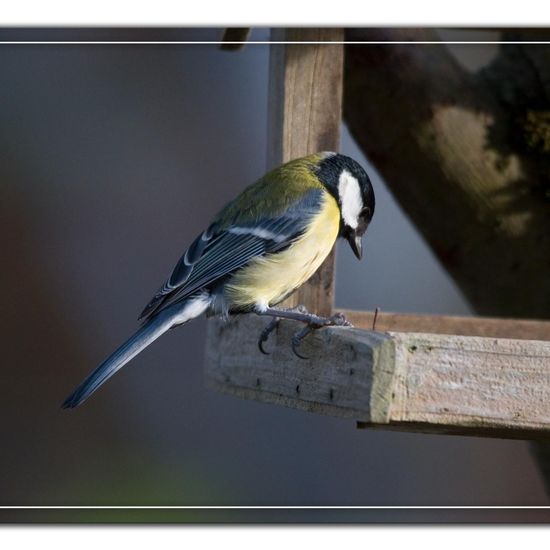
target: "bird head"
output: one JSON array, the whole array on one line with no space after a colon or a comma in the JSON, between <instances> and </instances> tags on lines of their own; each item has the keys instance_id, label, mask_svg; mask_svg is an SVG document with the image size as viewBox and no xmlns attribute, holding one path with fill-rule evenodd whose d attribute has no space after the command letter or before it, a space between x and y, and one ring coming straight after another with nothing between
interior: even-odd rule
<instances>
[{"instance_id":1,"label":"bird head","mask_svg":"<svg viewBox=\"0 0 550 550\"><path fill-rule=\"evenodd\" d=\"M331 152L321 154L321 159L316 167L317 176L320 181L337 201L340 209L340 231L339 235L347 240L357 258L361 260L362 252L362 245L361 238L366 231L374 213L375 205L374 191L369 177L363 168L354 160L347 156Z\"/></svg>"}]
</instances>

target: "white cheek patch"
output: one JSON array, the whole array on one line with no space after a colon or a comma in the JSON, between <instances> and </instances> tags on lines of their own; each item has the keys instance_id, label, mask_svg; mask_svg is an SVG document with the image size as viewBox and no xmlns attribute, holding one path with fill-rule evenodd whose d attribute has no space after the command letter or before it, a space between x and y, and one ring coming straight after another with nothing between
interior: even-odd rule
<instances>
[{"instance_id":1,"label":"white cheek patch","mask_svg":"<svg viewBox=\"0 0 550 550\"><path fill-rule=\"evenodd\" d=\"M363 207L362 197L359 183L355 177L350 174L347 170L343 170L339 177L338 188L339 198L340 196L341 212L342 218L345 224L354 229L357 227L359 215Z\"/></svg>"}]
</instances>

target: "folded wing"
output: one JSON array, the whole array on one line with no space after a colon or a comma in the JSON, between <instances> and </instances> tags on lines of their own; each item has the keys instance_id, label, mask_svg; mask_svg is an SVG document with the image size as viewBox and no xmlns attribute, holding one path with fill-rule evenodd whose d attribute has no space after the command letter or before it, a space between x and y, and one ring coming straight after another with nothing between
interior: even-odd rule
<instances>
[{"instance_id":1,"label":"folded wing","mask_svg":"<svg viewBox=\"0 0 550 550\"><path fill-rule=\"evenodd\" d=\"M208 229L198 236L178 262L169 278L141 313L140 319L148 319L156 315L165 308L188 297L198 290L211 287L217 282L249 263L253 258L285 249L305 231L312 216L318 213L322 202L322 191L316 189L309 192L289 208L275 217L250 220L243 216L245 223L239 223L239 217L221 227L215 222Z\"/></svg>"}]
</instances>

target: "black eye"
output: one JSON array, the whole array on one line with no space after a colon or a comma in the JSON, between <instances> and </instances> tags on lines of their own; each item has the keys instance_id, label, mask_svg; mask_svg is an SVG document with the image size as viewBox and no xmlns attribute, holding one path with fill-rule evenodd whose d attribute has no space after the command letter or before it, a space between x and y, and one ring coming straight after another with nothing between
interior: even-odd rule
<instances>
[{"instance_id":1,"label":"black eye","mask_svg":"<svg viewBox=\"0 0 550 550\"><path fill-rule=\"evenodd\" d=\"M362 209L360 212L360 217L364 218L368 218L367 219L371 217L371 208L367 206L363 208Z\"/></svg>"}]
</instances>

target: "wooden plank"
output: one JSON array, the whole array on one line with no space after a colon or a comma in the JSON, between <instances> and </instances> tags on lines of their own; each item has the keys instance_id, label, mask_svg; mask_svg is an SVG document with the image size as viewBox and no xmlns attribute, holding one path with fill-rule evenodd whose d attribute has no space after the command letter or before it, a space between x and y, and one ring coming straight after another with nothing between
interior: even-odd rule
<instances>
[{"instance_id":1,"label":"wooden plank","mask_svg":"<svg viewBox=\"0 0 550 550\"><path fill-rule=\"evenodd\" d=\"M393 353L391 338L385 334L340 328L318 331L305 340L300 351L308 356L309 360L298 359L293 353L290 346L290 337L301 324L289 321L282 324L265 347L273 352L267 356L260 352L257 345L259 332L266 323L265 319L244 315L225 323L217 319L210 321L207 349L206 383L209 387L245 398L292 407L318 413L376 422L387 422L393 380L391 372L379 371L379 365L392 364L392 357L382 361L381 357Z\"/></svg>"},{"instance_id":2,"label":"wooden plank","mask_svg":"<svg viewBox=\"0 0 550 550\"><path fill-rule=\"evenodd\" d=\"M269 169L294 158L321 151L338 150L339 144L342 106L343 44L277 44L271 46L270 62L268 138L267 160ZM334 285L334 253L332 253L313 277L285 302L288 307L300 303L322 315L328 315L333 308ZM343 29L273 29L271 39L277 41L341 41L344 37Z\"/></svg>"},{"instance_id":3,"label":"wooden plank","mask_svg":"<svg viewBox=\"0 0 550 550\"><path fill-rule=\"evenodd\" d=\"M289 322L283 323L266 347L274 352L269 356L262 355L257 348L258 333L267 321L254 316L241 316L226 323L212 320L209 335L206 376L209 387L242 397L360 421L360 426L444 434L451 433L500 437L537 439L550 437L550 342L527 340L412 333L384 333L343 328L322 329L306 339L301 350L310 358L303 361L292 355L289 338L299 325Z\"/></svg>"},{"instance_id":4,"label":"wooden plank","mask_svg":"<svg viewBox=\"0 0 550 550\"><path fill-rule=\"evenodd\" d=\"M413 332L475 336L538 340L550 340L550 321L518 319L492 318L473 316L450 316L379 312L376 319L376 331ZM367 330L372 330L374 318L374 312L344 310L345 315L355 327Z\"/></svg>"},{"instance_id":5,"label":"wooden plank","mask_svg":"<svg viewBox=\"0 0 550 550\"><path fill-rule=\"evenodd\" d=\"M440 426L444 433L475 433L478 429L486 436L492 428L500 438L507 429L513 437L530 433L534 436L550 437L550 342L539 341L408 333L390 333L395 346L395 385L389 422L417 429L421 425L430 426L435 433Z\"/></svg>"}]
</instances>

